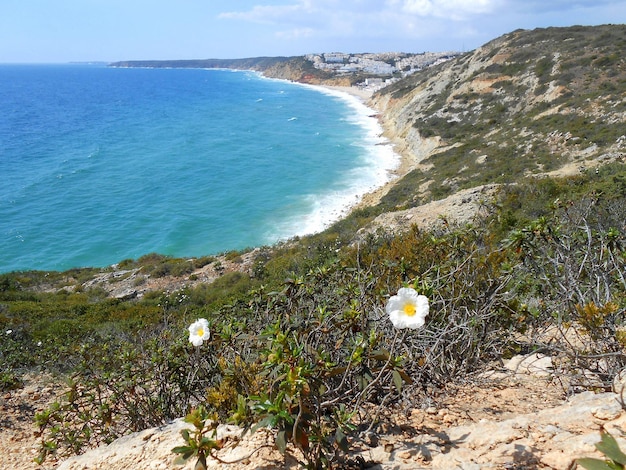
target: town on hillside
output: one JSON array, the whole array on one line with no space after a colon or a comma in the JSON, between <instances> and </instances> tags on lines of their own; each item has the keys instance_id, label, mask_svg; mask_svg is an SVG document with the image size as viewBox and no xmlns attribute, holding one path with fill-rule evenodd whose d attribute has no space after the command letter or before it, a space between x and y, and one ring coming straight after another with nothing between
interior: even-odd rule
<instances>
[{"instance_id":1,"label":"town on hillside","mask_svg":"<svg viewBox=\"0 0 626 470\"><path fill-rule=\"evenodd\" d=\"M448 51L442 52L406 53L398 52L374 53L343 53L339 52L312 54L305 55L305 59L313 63L314 68L326 71L338 76L362 73L377 76L373 78L367 78L359 86L375 91L427 67L433 66L459 56L461 52Z\"/></svg>"}]
</instances>

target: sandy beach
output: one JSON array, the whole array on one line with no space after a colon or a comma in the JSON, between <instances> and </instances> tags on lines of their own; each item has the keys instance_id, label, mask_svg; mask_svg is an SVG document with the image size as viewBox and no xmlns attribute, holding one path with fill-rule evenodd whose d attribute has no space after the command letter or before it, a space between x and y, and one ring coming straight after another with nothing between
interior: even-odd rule
<instances>
[{"instance_id":1,"label":"sandy beach","mask_svg":"<svg viewBox=\"0 0 626 470\"><path fill-rule=\"evenodd\" d=\"M362 100L366 105L373 95L374 92L370 89L359 87L354 86L348 87L339 86L321 85L322 87L340 92L346 93L356 97Z\"/></svg>"},{"instance_id":2,"label":"sandy beach","mask_svg":"<svg viewBox=\"0 0 626 470\"><path fill-rule=\"evenodd\" d=\"M380 187L363 195L358 202L349 209L349 211L363 207L376 205L380 200L390 189L395 184L397 180L405 175L415 168L415 158L404 151L399 151L396 145L394 144L395 136L391 135L385 135L400 160L397 168L391 171L391 176L389 181ZM366 88L353 86L349 87L340 86L320 85L323 88L350 95L359 99L375 113L384 132L388 132L390 126L386 125L384 113L380 110L375 108L371 101L374 91Z\"/></svg>"}]
</instances>

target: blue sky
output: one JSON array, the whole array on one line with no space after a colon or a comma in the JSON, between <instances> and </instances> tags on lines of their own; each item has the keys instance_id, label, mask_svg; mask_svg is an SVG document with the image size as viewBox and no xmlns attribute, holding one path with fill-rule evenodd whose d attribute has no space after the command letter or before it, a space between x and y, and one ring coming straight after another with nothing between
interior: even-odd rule
<instances>
[{"instance_id":1,"label":"blue sky","mask_svg":"<svg viewBox=\"0 0 626 470\"><path fill-rule=\"evenodd\" d=\"M392 51L415 52L456 50L461 51L473 49L503 34L519 28L529 29L552 26L591 25L626 22L626 0L320 0L0 0L0 63L30 63L148 59L234 58L265 56L288 56L319 52L377 52Z\"/></svg>"}]
</instances>

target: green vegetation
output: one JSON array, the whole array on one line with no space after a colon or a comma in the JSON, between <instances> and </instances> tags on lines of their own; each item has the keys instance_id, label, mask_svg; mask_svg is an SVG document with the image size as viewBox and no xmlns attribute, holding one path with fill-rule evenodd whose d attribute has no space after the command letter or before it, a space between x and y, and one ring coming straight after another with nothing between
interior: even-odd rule
<instances>
[{"instance_id":1,"label":"green vegetation","mask_svg":"<svg viewBox=\"0 0 626 470\"><path fill-rule=\"evenodd\" d=\"M626 302L626 254L623 228L626 169L623 164L610 164L599 171L563 179L544 178L503 188L492 204L491 215L466 226L449 225L429 232L415 227L402 235L375 234L353 245L353 225L364 219L360 212L322 234L266 250L257 261L254 278L240 273L224 274L217 282L174 292L157 292L136 300L114 300L86 289L39 292L32 280L26 286L21 283L27 273L13 273L0 276L0 326L5 333L0 349L4 370L1 384L6 388L19 387L21 374L30 370L51 371L67 379L67 391L61 400L36 416L43 440L41 459L50 451L65 455L186 414L202 404L208 416L247 427L270 426L276 430L276 446L287 453L297 449L304 467L321 468L342 461L342 454L363 430L375 428L387 420L389 410L416 406L429 397L429 389L442 389L514 354L536 350L552 353L560 362L563 378L583 366L595 371L608 385L614 374L626 365L624 337ZM394 330L384 311L385 300L405 284L430 298L431 310L423 330ZM208 318L212 337L197 349L187 342L186 327L197 318ZM153 270L147 259L159 266L164 259L153 255L143 259L142 269ZM574 325L579 342L558 342L560 335L570 335ZM185 447L184 456L195 453Z\"/></svg>"},{"instance_id":2,"label":"green vegetation","mask_svg":"<svg viewBox=\"0 0 626 470\"><path fill-rule=\"evenodd\" d=\"M301 80L306 78L325 79L333 78L331 73L315 68L312 63L301 56L294 57L263 57L236 59L209 59L175 60L137 61L126 61L114 63L110 66L119 67L175 68L201 68L205 69L218 68L226 68L240 70L249 70L262 71L269 76L292 80Z\"/></svg>"},{"instance_id":3,"label":"green vegetation","mask_svg":"<svg viewBox=\"0 0 626 470\"><path fill-rule=\"evenodd\" d=\"M614 437L609 433L602 429L601 436L601 441L596 446L597 450L604 454L607 458L604 460L588 458L577 459L577 463L587 470L623 470L626 466L626 454L623 453Z\"/></svg>"},{"instance_id":4,"label":"green vegetation","mask_svg":"<svg viewBox=\"0 0 626 470\"><path fill-rule=\"evenodd\" d=\"M624 97L626 93L626 61L621 54L626 26L552 28L530 31L519 30L497 39L474 52L411 76L383 89L380 94L403 100L407 95L420 96L411 100L412 109L403 109L404 122L396 123L397 127L412 127L423 137L440 137L442 150L424 161L429 168L414 176L416 183L430 181L430 193L417 198L414 191L407 191L407 199L399 206L408 207L446 196L459 190L487 183L511 183L529 175L536 175L557 169L568 161L598 158L612 146L619 146L624 134Z\"/></svg>"},{"instance_id":5,"label":"green vegetation","mask_svg":"<svg viewBox=\"0 0 626 470\"><path fill-rule=\"evenodd\" d=\"M216 422L232 422L250 431L263 427L273 428L277 449L295 456L304 468L336 468L350 464L345 453L363 435L392 421L392 413L405 411L433 399L433 390L443 391L516 354L538 352L552 356L563 384L595 390L609 388L613 377L626 366L626 166L615 157L598 164L597 169L562 178L533 176L571 160L567 152L611 145L621 138L620 99L626 91L616 47L624 47L623 26L592 29L583 27L514 32L485 49L488 57L507 56L508 60L472 72L472 77L494 82L492 87L460 90L455 85L429 82L441 70L469 73L470 54L399 82L386 91L396 98L428 88L425 108L410 112L411 125L424 136L441 136L447 146L397 183L376 206L358 210L322 233L257 250L251 274L221 269L217 281L171 291L153 291L134 299L110 299L102 288L88 287L101 270L86 269L63 272L17 272L0 275L0 386L3 391L22 386L23 375L32 371L54 373L67 384L63 397L35 417L42 440L40 462L49 454L68 455L125 434L187 415L195 430L181 436L181 445L173 450L183 459L196 458L201 469L219 445L212 433ZM498 193L484 204L486 214L463 226L448 222L430 230L414 226L402 234L381 231L364 236L356 232L379 214L415 206L482 183L502 183ZM241 261L243 252L232 252L220 257L184 260L154 254L118 263L116 276L136 275L137 283L172 275L187 279L202 265ZM408 285L429 298L430 312L422 329L395 330L385 311L386 300ZM189 343L187 327L201 317L208 321L211 336L196 348ZM555 83L569 88L551 101L536 100ZM568 79L552 75L559 66Z\"/></svg>"}]
</instances>

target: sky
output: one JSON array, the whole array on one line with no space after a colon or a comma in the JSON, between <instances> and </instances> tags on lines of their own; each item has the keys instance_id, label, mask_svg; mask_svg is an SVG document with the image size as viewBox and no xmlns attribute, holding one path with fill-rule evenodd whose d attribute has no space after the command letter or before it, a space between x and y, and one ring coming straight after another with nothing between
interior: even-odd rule
<instances>
[{"instance_id":1,"label":"sky","mask_svg":"<svg viewBox=\"0 0 626 470\"><path fill-rule=\"evenodd\" d=\"M626 23L626 0L229 0L0 0L0 63L55 63L100 61L176 59L235 58L267 56L291 56L325 52L412 52L470 51L512 30L556 26L589 25Z\"/></svg>"}]
</instances>

